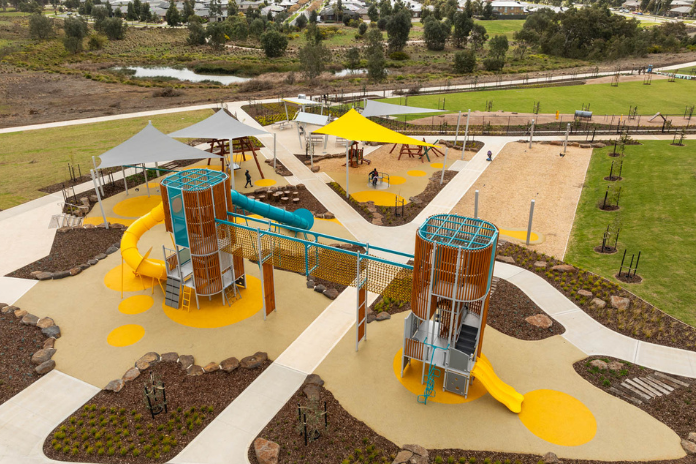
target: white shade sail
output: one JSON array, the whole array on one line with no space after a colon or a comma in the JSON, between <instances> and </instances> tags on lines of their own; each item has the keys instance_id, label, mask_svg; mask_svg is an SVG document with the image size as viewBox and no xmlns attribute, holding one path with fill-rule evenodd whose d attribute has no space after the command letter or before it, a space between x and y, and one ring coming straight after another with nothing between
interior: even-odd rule
<instances>
[{"instance_id":1,"label":"white shade sail","mask_svg":"<svg viewBox=\"0 0 696 464\"><path fill-rule=\"evenodd\" d=\"M312 125L325 126L328 122L328 115L321 115L310 113L302 112L298 112L294 119L295 122L304 123Z\"/></svg>"},{"instance_id":2,"label":"white shade sail","mask_svg":"<svg viewBox=\"0 0 696 464\"><path fill-rule=\"evenodd\" d=\"M285 102L292 103L301 106L322 106L323 102L319 102L309 99L296 97L298 98L283 98L282 100Z\"/></svg>"},{"instance_id":3,"label":"white shade sail","mask_svg":"<svg viewBox=\"0 0 696 464\"><path fill-rule=\"evenodd\" d=\"M216 139L220 140L227 139L233 139L250 136L265 135L270 134L263 130L246 125L236 119L223 110L220 110L204 120L185 128L169 134L170 137L178 138L209 139Z\"/></svg>"},{"instance_id":4,"label":"white shade sail","mask_svg":"<svg viewBox=\"0 0 696 464\"><path fill-rule=\"evenodd\" d=\"M364 117L383 116L388 116L408 114L413 114L428 113L441 112L444 110L422 108L399 105L391 104L382 102L372 101L371 100L366 103L365 108L361 113Z\"/></svg>"},{"instance_id":5,"label":"white shade sail","mask_svg":"<svg viewBox=\"0 0 696 464\"><path fill-rule=\"evenodd\" d=\"M99 166L101 169L115 166L134 165L144 163L149 163L191 159L219 158L221 156L200 150L175 140L156 129L150 122L144 129L123 143L100 155L101 162Z\"/></svg>"}]
</instances>

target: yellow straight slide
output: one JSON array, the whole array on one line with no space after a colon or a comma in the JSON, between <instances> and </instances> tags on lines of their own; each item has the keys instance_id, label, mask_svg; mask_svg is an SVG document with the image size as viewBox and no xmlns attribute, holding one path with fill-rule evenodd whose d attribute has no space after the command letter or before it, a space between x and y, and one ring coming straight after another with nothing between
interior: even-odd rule
<instances>
[{"instance_id":1,"label":"yellow straight slide","mask_svg":"<svg viewBox=\"0 0 696 464\"><path fill-rule=\"evenodd\" d=\"M136 274L153 278L160 280L166 280L167 276L165 265L142 256L138 250L138 242L142 235L156 225L164 220L164 211L162 202L147 214L141 217L128 227L122 236L121 245L121 253L124 260L134 271Z\"/></svg>"},{"instance_id":2,"label":"yellow straight slide","mask_svg":"<svg viewBox=\"0 0 696 464\"><path fill-rule=\"evenodd\" d=\"M520 413L522 404L524 397L513 388L502 381L498 378L488 360L484 356L479 356L471 374L482 383L487 390L495 399L503 404L510 410L515 413Z\"/></svg>"}]
</instances>

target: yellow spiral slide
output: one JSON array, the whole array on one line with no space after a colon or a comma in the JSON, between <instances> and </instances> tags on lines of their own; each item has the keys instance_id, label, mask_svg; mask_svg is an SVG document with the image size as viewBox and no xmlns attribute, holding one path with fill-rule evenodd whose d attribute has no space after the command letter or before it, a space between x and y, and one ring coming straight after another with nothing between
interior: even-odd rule
<instances>
[{"instance_id":1,"label":"yellow spiral slide","mask_svg":"<svg viewBox=\"0 0 696 464\"><path fill-rule=\"evenodd\" d=\"M133 269L136 274L153 278L160 280L166 280L167 274L164 264L148 259L149 251L144 257L138 250L138 242L142 235L156 225L164 220L164 211L162 202L147 214L141 217L128 227L122 236L121 245L121 255L125 262Z\"/></svg>"}]
</instances>

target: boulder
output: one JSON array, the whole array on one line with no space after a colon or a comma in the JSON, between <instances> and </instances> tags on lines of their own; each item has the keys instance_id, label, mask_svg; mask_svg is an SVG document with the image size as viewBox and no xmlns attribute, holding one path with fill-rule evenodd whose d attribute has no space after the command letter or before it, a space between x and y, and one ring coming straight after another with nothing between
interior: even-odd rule
<instances>
[{"instance_id":1,"label":"boulder","mask_svg":"<svg viewBox=\"0 0 696 464\"><path fill-rule=\"evenodd\" d=\"M388 312L384 311L377 314L375 320L377 321L381 321L388 320L392 317L391 316Z\"/></svg>"},{"instance_id":2,"label":"boulder","mask_svg":"<svg viewBox=\"0 0 696 464\"><path fill-rule=\"evenodd\" d=\"M560 462L556 454L552 452L549 452L544 455L542 459L544 464L556 464L560 463Z\"/></svg>"},{"instance_id":3,"label":"boulder","mask_svg":"<svg viewBox=\"0 0 696 464\"><path fill-rule=\"evenodd\" d=\"M63 279L63 278L71 276L69 269L64 271L60 271L53 273L53 277L52 275L53 280Z\"/></svg>"},{"instance_id":4,"label":"boulder","mask_svg":"<svg viewBox=\"0 0 696 464\"><path fill-rule=\"evenodd\" d=\"M220 365L219 364L214 362L211 362L209 363L203 367L204 372L208 373L216 371L220 369Z\"/></svg>"},{"instance_id":5,"label":"boulder","mask_svg":"<svg viewBox=\"0 0 696 464\"><path fill-rule=\"evenodd\" d=\"M514 265L516 263L513 257L510 256L498 255L497 254L496 259L498 261Z\"/></svg>"},{"instance_id":6,"label":"boulder","mask_svg":"<svg viewBox=\"0 0 696 464\"><path fill-rule=\"evenodd\" d=\"M314 291L319 293L323 293L326 289L327 288L323 285L321 284L314 286Z\"/></svg>"},{"instance_id":7,"label":"boulder","mask_svg":"<svg viewBox=\"0 0 696 464\"><path fill-rule=\"evenodd\" d=\"M168 353L163 353L160 358L161 363L162 362L177 362L179 358L179 357L178 353L174 352L166 352Z\"/></svg>"},{"instance_id":8,"label":"boulder","mask_svg":"<svg viewBox=\"0 0 696 464\"><path fill-rule=\"evenodd\" d=\"M606 302L603 300L598 298L594 298L591 302L590 304L595 307L599 309L604 309L602 308L606 307Z\"/></svg>"},{"instance_id":9,"label":"boulder","mask_svg":"<svg viewBox=\"0 0 696 464\"><path fill-rule=\"evenodd\" d=\"M14 316L18 319L20 319L29 313L25 310L24 310L17 308L18 309L14 311Z\"/></svg>"},{"instance_id":10,"label":"boulder","mask_svg":"<svg viewBox=\"0 0 696 464\"><path fill-rule=\"evenodd\" d=\"M121 379L116 379L118 380L113 380L108 383L104 389L106 391L111 391L116 393L120 391L126 383Z\"/></svg>"},{"instance_id":11,"label":"boulder","mask_svg":"<svg viewBox=\"0 0 696 464\"><path fill-rule=\"evenodd\" d=\"M696 443L696 432L690 432L687 438L688 440L693 442Z\"/></svg>"},{"instance_id":12,"label":"boulder","mask_svg":"<svg viewBox=\"0 0 696 464\"><path fill-rule=\"evenodd\" d=\"M40 328L44 329L55 325L55 323L52 318L48 317L44 317L44 318L39 319L36 325Z\"/></svg>"},{"instance_id":13,"label":"boulder","mask_svg":"<svg viewBox=\"0 0 696 464\"><path fill-rule=\"evenodd\" d=\"M425 457L418 455L414 454L409 460L408 463L411 464L429 464L429 461L427 457Z\"/></svg>"},{"instance_id":14,"label":"boulder","mask_svg":"<svg viewBox=\"0 0 696 464\"><path fill-rule=\"evenodd\" d=\"M44 363L52 358L56 351L56 349L52 348L46 349L41 349L36 352L32 355L31 362L36 365L39 365Z\"/></svg>"},{"instance_id":15,"label":"boulder","mask_svg":"<svg viewBox=\"0 0 696 464\"><path fill-rule=\"evenodd\" d=\"M311 168L311 171L315 173L320 171L320 167L319 166L315 166Z\"/></svg>"},{"instance_id":16,"label":"boulder","mask_svg":"<svg viewBox=\"0 0 696 464\"><path fill-rule=\"evenodd\" d=\"M592 144L592 148L603 148L607 145L601 142L596 142Z\"/></svg>"},{"instance_id":17,"label":"boulder","mask_svg":"<svg viewBox=\"0 0 696 464\"><path fill-rule=\"evenodd\" d=\"M324 218L327 219L334 219L335 217L335 215L334 214L330 212L326 212L325 214L324 212Z\"/></svg>"},{"instance_id":18,"label":"boulder","mask_svg":"<svg viewBox=\"0 0 696 464\"><path fill-rule=\"evenodd\" d=\"M99 253L101 254L97 254L94 258L98 260L102 260L106 258L108 256L104 253Z\"/></svg>"},{"instance_id":19,"label":"boulder","mask_svg":"<svg viewBox=\"0 0 696 464\"><path fill-rule=\"evenodd\" d=\"M588 143L580 143L579 146L581 148L586 148L584 149L592 148L592 145Z\"/></svg>"},{"instance_id":20,"label":"boulder","mask_svg":"<svg viewBox=\"0 0 696 464\"><path fill-rule=\"evenodd\" d=\"M402 448L406 450L410 451L415 455L421 456L427 458L428 456L428 450L423 447L419 445L413 444L407 444L402 446Z\"/></svg>"},{"instance_id":21,"label":"boulder","mask_svg":"<svg viewBox=\"0 0 696 464\"><path fill-rule=\"evenodd\" d=\"M538 314L525 318L526 322L534 326L545 329L549 328L554 324L551 318L544 314Z\"/></svg>"},{"instance_id":22,"label":"boulder","mask_svg":"<svg viewBox=\"0 0 696 464\"><path fill-rule=\"evenodd\" d=\"M53 273L49 272L45 272L43 271L41 272L40 272L34 276L36 280L42 281L47 280L51 280L53 277Z\"/></svg>"},{"instance_id":23,"label":"boulder","mask_svg":"<svg viewBox=\"0 0 696 464\"><path fill-rule=\"evenodd\" d=\"M220 369L221 369L226 372L232 372L237 369L240 365L240 363L238 359L234 357L231 357L224 360L220 363Z\"/></svg>"},{"instance_id":24,"label":"boulder","mask_svg":"<svg viewBox=\"0 0 696 464\"><path fill-rule=\"evenodd\" d=\"M298 190L305 190L306 188L307 187L303 184L302 183L298 184L294 187Z\"/></svg>"},{"instance_id":25,"label":"boulder","mask_svg":"<svg viewBox=\"0 0 696 464\"><path fill-rule=\"evenodd\" d=\"M42 329L42 333L47 337L57 339L61 337L61 334L60 327L56 325L54 325L49 327Z\"/></svg>"},{"instance_id":26,"label":"boulder","mask_svg":"<svg viewBox=\"0 0 696 464\"><path fill-rule=\"evenodd\" d=\"M127 382L127 381L131 381L136 379L140 374L140 370L136 367L132 367L123 375L122 379Z\"/></svg>"},{"instance_id":27,"label":"boulder","mask_svg":"<svg viewBox=\"0 0 696 464\"><path fill-rule=\"evenodd\" d=\"M306 385L303 389L303 394L307 397L309 401L320 401L321 388L317 385L312 384Z\"/></svg>"},{"instance_id":28,"label":"boulder","mask_svg":"<svg viewBox=\"0 0 696 464\"><path fill-rule=\"evenodd\" d=\"M696 454L696 443L695 443L691 441L682 439L681 444L684 450L687 454L688 455L692 455Z\"/></svg>"},{"instance_id":29,"label":"boulder","mask_svg":"<svg viewBox=\"0 0 696 464\"><path fill-rule=\"evenodd\" d=\"M366 317L366 322L369 323L374 322L376 319L376 313L372 312L369 312Z\"/></svg>"},{"instance_id":30,"label":"boulder","mask_svg":"<svg viewBox=\"0 0 696 464\"><path fill-rule=\"evenodd\" d=\"M256 354L243 358L240 362L240 367L247 369L252 369L260 367L268 358L267 353L257 352Z\"/></svg>"},{"instance_id":31,"label":"boulder","mask_svg":"<svg viewBox=\"0 0 696 464\"><path fill-rule=\"evenodd\" d=\"M195 360L193 356L189 355L183 355L179 356L178 361L181 366L182 370L187 370L190 366L194 365Z\"/></svg>"},{"instance_id":32,"label":"boulder","mask_svg":"<svg viewBox=\"0 0 696 464\"><path fill-rule=\"evenodd\" d=\"M192 365L186 370L186 374L189 376L198 376L204 374L204 371L202 367L198 365Z\"/></svg>"},{"instance_id":33,"label":"boulder","mask_svg":"<svg viewBox=\"0 0 696 464\"><path fill-rule=\"evenodd\" d=\"M254 451L259 464L277 464L280 450L280 446L276 443L259 437L254 442Z\"/></svg>"},{"instance_id":34,"label":"boulder","mask_svg":"<svg viewBox=\"0 0 696 464\"><path fill-rule=\"evenodd\" d=\"M21 323L27 325L36 326L39 320L40 319L36 316L28 313L29 314L24 315L22 319L21 318Z\"/></svg>"},{"instance_id":35,"label":"boulder","mask_svg":"<svg viewBox=\"0 0 696 464\"><path fill-rule=\"evenodd\" d=\"M43 375L51 371L55 368L56 364L54 360L48 360L43 363L42 363L35 368L35 372L40 375Z\"/></svg>"},{"instance_id":36,"label":"boulder","mask_svg":"<svg viewBox=\"0 0 696 464\"><path fill-rule=\"evenodd\" d=\"M560 272L572 272L576 269L571 265L565 264L559 264L561 265L556 265L551 268L553 271Z\"/></svg>"},{"instance_id":37,"label":"boulder","mask_svg":"<svg viewBox=\"0 0 696 464\"><path fill-rule=\"evenodd\" d=\"M323 295L332 300L336 299L339 295L339 293L336 289L332 288L328 288L330 289L326 289L323 293Z\"/></svg>"},{"instance_id":38,"label":"boulder","mask_svg":"<svg viewBox=\"0 0 696 464\"><path fill-rule=\"evenodd\" d=\"M605 361L597 359L596 359L592 361L591 360L590 365L597 368L601 370L605 370L608 369L608 365Z\"/></svg>"},{"instance_id":39,"label":"boulder","mask_svg":"<svg viewBox=\"0 0 696 464\"><path fill-rule=\"evenodd\" d=\"M315 374L311 374L309 375L308 375L304 382L304 385L310 385L323 386L324 382L319 375Z\"/></svg>"},{"instance_id":40,"label":"boulder","mask_svg":"<svg viewBox=\"0 0 696 464\"><path fill-rule=\"evenodd\" d=\"M92 266L96 265L98 262L98 260L96 259L91 259L87 261L88 264Z\"/></svg>"},{"instance_id":41,"label":"boulder","mask_svg":"<svg viewBox=\"0 0 696 464\"><path fill-rule=\"evenodd\" d=\"M623 363L622 363L618 361L613 361L609 363L608 362L607 366L609 370L615 371L619 371L623 369L624 367Z\"/></svg>"},{"instance_id":42,"label":"boulder","mask_svg":"<svg viewBox=\"0 0 696 464\"><path fill-rule=\"evenodd\" d=\"M593 293L589 291L582 289L581 289L577 291L577 294L583 297L588 298L589 298L593 296Z\"/></svg>"},{"instance_id":43,"label":"boulder","mask_svg":"<svg viewBox=\"0 0 696 464\"><path fill-rule=\"evenodd\" d=\"M81 264L77 267L80 267L83 271L89 268L90 266L90 264L86 263L82 263L84 264Z\"/></svg>"},{"instance_id":44,"label":"boulder","mask_svg":"<svg viewBox=\"0 0 696 464\"><path fill-rule=\"evenodd\" d=\"M106 254L112 254L118 251L119 249L119 248L114 246L110 246L106 251Z\"/></svg>"},{"instance_id":45,"label":"boulder","mask_svg":"<svg viewBox=\"0 0 696 464\"><path fill-rule=\"evenodd\" d=\"M618 309L625 310L629 308L630 304L630 299L628 298L612 295L610 298L610 302L612 307Z\"/></svg>"},{"instance_id":46,"label":"boulder","mask_svg":"<svg viewBox=\"0 0 696 464\"><path fill-rule=\"evenodd\" d=\"M154 352L148 352L140 358L139 359L138 361L146 362L151 364L159 361L160 357L158 353Z\"/></svg>"},{"instance_id":47,"label":"boulder","mask_svg":"<svg viewBox=\"0 0 696 464\"><path fill-rule=\"evenodd\" d=\"M306 281L306 287L310 289L313 289L315 285L315 284L313 280L310 280Z\"/></svg>"},{"instance_id":48,"label":"boulder","mask_svg":"<svg viewBox=\"0 0 696 464\"><path fill-rule=\"evenodd\" d=\"M148 362L140 360L139 360L137 362L136 360L135 367L141 372L146 370L152 365Z\"/></svg>"},{"instance_id":49,"label":"boulder","mask_svg":"<svg viewBox=\"0 0 696 464\"><path fill-rule=\"evenodd\" d=\"M92 203L96 203L98 202L98 198L96 194L89 196L89 201Z\"/></svg>"},{"instance_id":50,"label":"boulder","mask_svg":"<svg viewBox=\"0 0 696 464\"><path fill-rule=\"evenodd\" d=\"M55 338L48 338L44 341L43 348L46 349L54 348L55 344Z\"/></svg>"},{"instance_id":51,"label":"boulder","mask_svg":"<svg viewBox=\"0 0 696 464\"><path fill-rule=\"evenodd\" d=\"M70 276L74 276L77 275L82 272L82 268L78 266L78 267L71 268L68 272L69 272Z\"/></svg>"},{"instance_id":52,"label":"boulder","mask_svg":"<svg viewBox=\"0 0 696 464\"><path fill-rule=\"evenodd\" d=\"M409 459L413 456L413 452L412 452L408 450L401 450L396 456L396 457L392 463L393 464L404 464L408 463Z\"/></svg>"},{"instance_id":53,"label":"boulder","mask_svg":"<svg viewBox=\"0 0 696 464\"><path fill-rule=\"evenodd\" d=\"M537 261L535 262L534 263L534 267L537 268L543 268L545 269L547 265L547 262L545 261Z\"/></svg>"},{"instance_id":54,"label":"boulder","mask_svg":"<svg viewBox=\"0 0 696 464\"><path fill-rule=\"evenodd\" d=\"M3 314L7 314L12 313L20 308L10 305L4 305L0 310L1 313Z\"/></svg>"}]
</instances>

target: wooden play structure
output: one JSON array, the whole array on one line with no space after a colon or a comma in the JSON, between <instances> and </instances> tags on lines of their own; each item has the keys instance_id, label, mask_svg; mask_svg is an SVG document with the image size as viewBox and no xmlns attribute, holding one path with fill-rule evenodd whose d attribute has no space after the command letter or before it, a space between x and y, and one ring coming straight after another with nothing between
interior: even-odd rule
<instances>
[{"instance_id":1,"label":"wooden play structure","mask_svg":"<svg viewBox=\"0 0 696 464\"><path fill-rule=\"evenodd\" d=\"M370 165L372 161L364 158L364 149L359 147L358 142L353 142L350 146L347 152L348 156L348 160L349 166L354 168L359 166L364 163ZM345 164L342 165L345 166Z\"/></svg>"},{"instance_id":2,"label":"wooden play structure","mask_svg":"<svg viewBox=\"0 0 696 464\"><path fill-rule=\"evenodd\" d=\"M242 157L242 161L246 161L246 153L250 152L253 157L258 169L261 179L265 178L260 165L257 152L258 148L250 137L241 137L241 138L229 140L227 139L211 139L209 153L215 153L215 147L219 150L217 154L221 156L221 168L223 172L229 172L229 167L233 165L234 161L233 156L235 154L241 153ZM211 165L211 158L208 158L207 165ZM229 151L229 143L225 142L231 142L232 147Z\"/></svg>"},{"instance_id":3,"label":"wooden play structure","mask_svg":"<svg viewBox=\"0 0 696 464\"><path fill-rule=\"evenodd\" d=\"M430 162L429 152L433 154L437 157L438 156L445 156L437 147L431 147L419 145L420 146L412 146L408 144L401 144L400 149L398 160L401 160L401 158L405 153L410 158L419 158L421 162L424 162L423 158L425 158ZM398 144L394 144L392 148L389 153L391 154L396 148ZM422 142L425 142L424 137Z\"/></svg>"}]
</instances>

